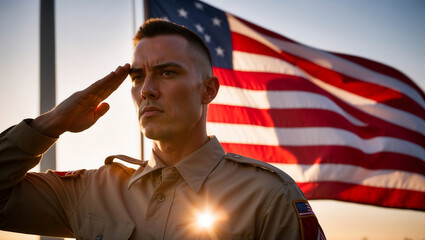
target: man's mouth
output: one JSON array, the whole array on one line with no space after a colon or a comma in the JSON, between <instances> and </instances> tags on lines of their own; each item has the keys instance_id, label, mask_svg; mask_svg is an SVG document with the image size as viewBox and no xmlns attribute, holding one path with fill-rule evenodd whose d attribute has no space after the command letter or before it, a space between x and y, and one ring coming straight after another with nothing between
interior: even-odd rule
<instances>
[{"instance_id":1,"label":"man's mouth","mask_svg":"<svg viewBox=\"0 0 425 240\"><path fill-rule=\"evenodd\" d=\"M140 118L145 117L150 117L154 116L163 112L163 111L158 108L154 106L147 106L143 108L140 114Z\"/></svg>"}]
</instances>

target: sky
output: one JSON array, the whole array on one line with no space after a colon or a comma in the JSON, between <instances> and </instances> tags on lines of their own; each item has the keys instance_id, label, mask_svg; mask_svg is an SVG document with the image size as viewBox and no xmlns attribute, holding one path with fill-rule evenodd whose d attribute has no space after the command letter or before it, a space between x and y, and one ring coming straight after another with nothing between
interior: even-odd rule
<instances>
[{"instance_id":1,"label":"sky","mask_svg":"<svg viewBox=\"0 0 425 240\"><path fill-rule=\"evenodd\" d=\"M283 0L277 1L209 0L205 2L297 41L320 49L365 57L392 66L403 72L425 90L425 84L425 1L403 0L350 0L307 0L299 1ZM135 15L133 19L132 0L75 0L71 1L56 1L56 98L58 103L73 93L86 87L126 62L132 62L132 37L135 31L133 23L137 26L143 22L143 8L140 0L136 0ZM0 130L19 122L25 118L35 118L39 113L39 1L29 0L0 0L0 97ZM57 170L67 170L100 167L107 155L122 154L140 158L140 139L137 120L130 94L130 80L126 81L107 101L111 106L110 111L93 127L81 134L65 133L57 143ZM425 240L425 212L391 209L325 200L313 200L311 204L328 238L338 240L400 240L404 239ZM0 239L38 239L36 236L11 234L0 231ZM145 159L151 154L149 141L145 147Z\"/></svg>"}]
</instances>

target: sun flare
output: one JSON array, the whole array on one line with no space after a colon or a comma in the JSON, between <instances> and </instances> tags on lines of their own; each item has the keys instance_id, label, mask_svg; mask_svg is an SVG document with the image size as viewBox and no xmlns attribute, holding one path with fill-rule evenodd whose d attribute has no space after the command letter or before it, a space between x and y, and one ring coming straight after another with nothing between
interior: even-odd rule
<instances>
[{"instance_id":1,"label":"sun flare","mask_svg":"<svg viewBox=\"0 0 425 240\"><path fill-rule=\"evenodd\" d=\"M205 229L209 229L213 226L215 219L213 215L209 212L202 212L204 213L200 213L198 216L197 222L199 227Z\"/></svg>"}]
</instances>

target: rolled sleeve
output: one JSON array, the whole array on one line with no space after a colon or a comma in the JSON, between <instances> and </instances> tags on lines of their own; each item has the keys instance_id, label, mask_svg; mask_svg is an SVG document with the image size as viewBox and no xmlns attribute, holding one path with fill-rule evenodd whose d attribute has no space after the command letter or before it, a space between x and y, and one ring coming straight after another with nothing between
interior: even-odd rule
<instances>
[{"instance_id":1,"label":"rolled sleeve","mask_svg":"<svg viewBox=\"0 0 425 240\"><path fill-rule=\"evenodd\" d=\"M56 142L58 138L51 138L43 135L34 129L29 125L32 120L30 119L26 119L11 129L6 133L6 137L12 144L16 146L24 152L30 155L39 155L43 154Z\"/></svg>"}]
</instances>

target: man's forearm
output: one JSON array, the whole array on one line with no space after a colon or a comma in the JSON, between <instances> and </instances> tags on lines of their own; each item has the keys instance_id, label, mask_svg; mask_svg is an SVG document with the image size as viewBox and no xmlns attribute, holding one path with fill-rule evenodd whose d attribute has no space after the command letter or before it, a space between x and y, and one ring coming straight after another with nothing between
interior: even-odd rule
<instances>
[{"instance_id":1,"label":"man's forearm","mask_svg":"<svg viewBox=\"0 0 425 240\"><path fill-rule=\"evenodd\" d=\"M0 134L0 197L2 201L4 201L8 192L25 177L26 172L38 164L43 154L54 144L57 139L45 136L30 126L32 120L26 120Z\"/></svg>"}]
</instances>

